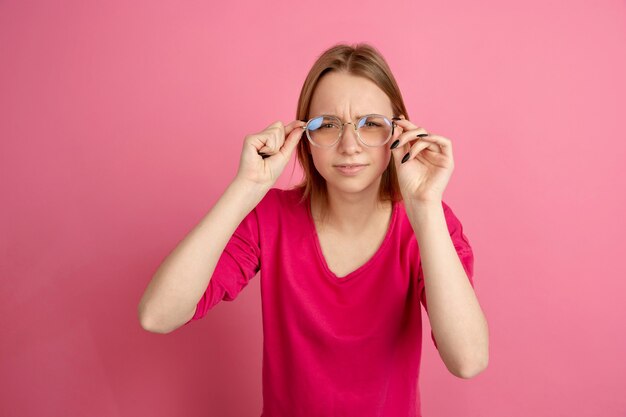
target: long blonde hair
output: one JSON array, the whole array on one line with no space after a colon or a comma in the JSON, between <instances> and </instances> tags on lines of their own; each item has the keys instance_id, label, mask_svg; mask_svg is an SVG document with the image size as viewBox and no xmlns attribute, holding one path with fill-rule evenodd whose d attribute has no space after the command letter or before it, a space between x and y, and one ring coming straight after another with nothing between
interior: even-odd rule
<instances>
[{"instance_id":1,"label":"long blonde hair","mask_svg":"<svg viewBox=\"0 0 626 417\"><path fill-rule=\"evenodd\" d=\"M321 54L311 68L304 82L300 93L296 115L297 120L307 121L309 117L310 105L313 94L320 79L329 72L345 72L351 75L364 77L375 83L390 99L394 115L403 114L405 118L410 119L397 83L386 61L378 50L368 43L358 43L353 46L345 44L335 44ZM314 196L316 201L321 201L321 218L325 217L328 207L328 197L325 179L319 173L314 165L310 151L308 139L303 138L298 142L297 159L304 172L304 179L292 188L304 188L301 203L310 196ZM380 201L401 201L402 199L393 158L391 158L389 163L382 175L378 196Z\"/></svg>"}]
</instances>

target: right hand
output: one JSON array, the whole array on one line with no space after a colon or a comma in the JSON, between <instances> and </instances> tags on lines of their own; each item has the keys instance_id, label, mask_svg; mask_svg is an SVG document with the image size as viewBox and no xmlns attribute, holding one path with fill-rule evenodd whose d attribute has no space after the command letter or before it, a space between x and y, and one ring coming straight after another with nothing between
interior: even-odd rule
<instances>
[{"instance_id":1,"label":"right hand","mask_svg":"<svg viewBox=\"0 0 626 417\"><path fill-rule=\"evenodd\" d=\"M303 134L306 123L298 120L294 120L286 126L281 121L277 121L258 133L250 134L245 136L239 167L236 178L245 181L270 188L280 176L284 168L289 161L292 154ZM263 157L259 152L268 156Z\"/></svg>"}]
</instances>

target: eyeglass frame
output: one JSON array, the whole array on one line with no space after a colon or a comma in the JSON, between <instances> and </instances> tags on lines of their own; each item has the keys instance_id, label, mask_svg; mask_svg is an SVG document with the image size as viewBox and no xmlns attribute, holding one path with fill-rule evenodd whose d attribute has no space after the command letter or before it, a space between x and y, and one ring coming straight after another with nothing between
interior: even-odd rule
<instances>
[{"instance_id":1,"label":"eyeglass frame","mask_svg":"<svg viewBox=\"0 0 626 417\"><path fill-rule=\"evenodd\" d=\"M340 141L344 132L344 126L347 124L353 124L354 129L358 140L363 145L371 148L375 148L383 146L388 143L391 138L397 125L393 120L400 118L394 115L390 121L386 116L379 114L367 114L362 116L357 122L360 122L361 120L370 116L378 116L383 117L386 121L391 123L392 129L388 138L380 145L369 145L364 142L361 137L357 125L353 123L353 120L344 123L340 118L334 115L322 114L309 119L304 127L307 138L311 144L317 147L328 149L337 145ZM330 145L325 146L315 143L310 136L309 122L320 117L330 117L338 120L341 125L341 129L337 138L337 140Z\"/></svg>"}]
</instances>

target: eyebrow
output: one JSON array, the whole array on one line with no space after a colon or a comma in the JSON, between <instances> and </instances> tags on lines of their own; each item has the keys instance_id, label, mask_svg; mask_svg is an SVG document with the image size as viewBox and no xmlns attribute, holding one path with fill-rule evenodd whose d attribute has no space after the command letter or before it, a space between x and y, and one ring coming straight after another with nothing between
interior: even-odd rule
<instances>
[{"instance_id":1,"label":"eyebrow","mask_svg":"<svg viewBox=\"0 0 626 417\"><path fill-rule=\"evenodd\" d=\"M358 115L355 116L355 119L359 119L366 115L371 114L381 114L382 116L382 113L371 112L367 113ZM327 115L336 117L340 119L342 118L333 113L321 113L321 115Z\"/></svg>"}]
</instances>

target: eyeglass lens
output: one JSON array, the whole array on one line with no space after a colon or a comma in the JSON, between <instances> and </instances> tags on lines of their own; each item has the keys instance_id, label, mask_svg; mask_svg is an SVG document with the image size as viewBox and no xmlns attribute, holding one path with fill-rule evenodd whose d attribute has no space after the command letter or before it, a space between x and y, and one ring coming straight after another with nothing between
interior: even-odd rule
<instances>
[{"instance_id":1,"label":"eyeglass lens","mask_svg":"<svg viewBox=\"0 0 626 417\"><path fill-rule=\"evenodd\" d=\"M390 138L392 131L392 124L386 117L379 115L369 115L360 119L357 124L358 133L365 144L369 146L381 146ZM333 116L320 116L311 120L308 125L307 133L313 142L321 146L331 146L338 141L342 126L342 122L337 118Z\"/></svg>"}]
</instances>

